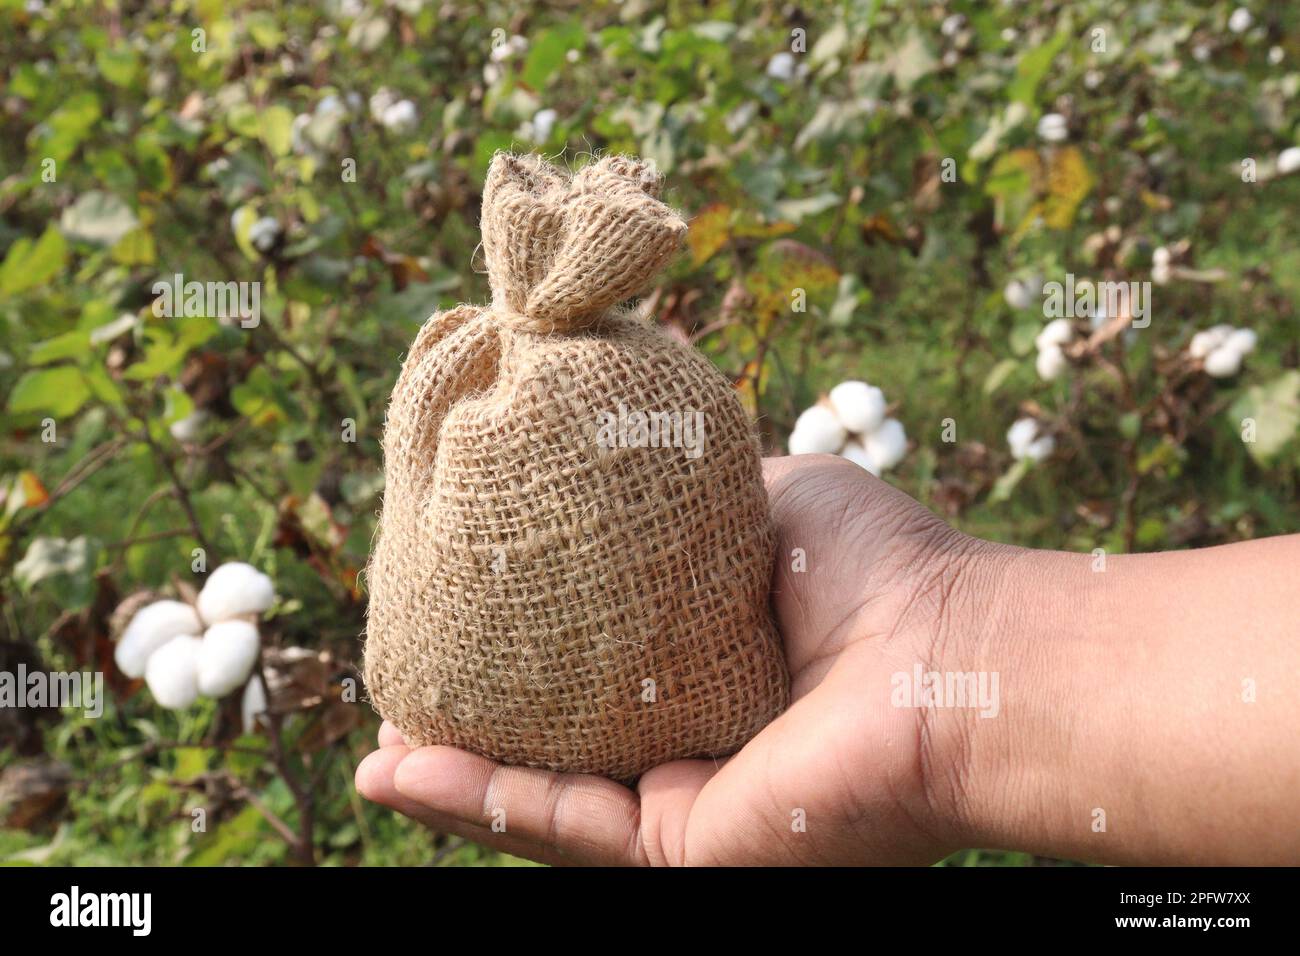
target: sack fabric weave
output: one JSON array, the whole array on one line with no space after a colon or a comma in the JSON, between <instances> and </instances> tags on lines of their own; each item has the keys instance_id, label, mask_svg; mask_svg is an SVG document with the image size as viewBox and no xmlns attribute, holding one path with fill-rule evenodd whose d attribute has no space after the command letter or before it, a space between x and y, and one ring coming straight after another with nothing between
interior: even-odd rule
<instances>
[{"instance_id":1,"label":"sack fabric weave","mask_svg":"<svg viewBox=\"0 0 1300 956\"><path fill-rule=\"evenodd\" d=\"M365 677L373 705L412 745L451 744L511 764L599 774L626 782L668 760L734 753L788 703L788 673L767 604L774 545L754 428L725 377L698 352L617 306L648 283L677 251L687 225L658 198L660 178L631 157L606 156L571 176L534 157L499 154L490 167L482 198L482 238L493 302L487 307L462 305L430 317L411 346L393 392L384 435L386 486L380 526L370 565ZM620 410L703 415L703 450L694 458L679 446L633 447L600 439L600 427Z\"/></svg>"}]
</instances>

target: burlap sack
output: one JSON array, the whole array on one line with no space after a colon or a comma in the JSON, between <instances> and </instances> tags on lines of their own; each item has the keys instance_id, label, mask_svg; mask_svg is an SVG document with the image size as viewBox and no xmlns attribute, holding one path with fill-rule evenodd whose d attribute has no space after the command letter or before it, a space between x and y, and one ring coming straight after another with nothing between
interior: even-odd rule
<instances>
[{"instance_id":1,"label":"burlap sack","mask_svg":"<svg viewBox=\"0 0 1300 956\"><path fill-rule=\"evenodd\" d=\"M429 318L409 351L392 396L385 433L386 492L378 536L368 572L369 603L365 677L374 706L414 745L448 744L513 764L631 779L670 759L733 753L783 709L788 699L788 675L767 602L774 547L755 431L725 377L697 352L615 306L649 282L676 252L687 226L657 198L660 181L646 166L625 157L606 157L570 177L538 159L500 154L491 164L483 196L481 232L493 300L488 308L463 305ZM657 447L631 424L633 413L678 413L683 429L660 428ZM703 421L703 441L687 449L685 421Z\"/></svg>"}]
</instances>

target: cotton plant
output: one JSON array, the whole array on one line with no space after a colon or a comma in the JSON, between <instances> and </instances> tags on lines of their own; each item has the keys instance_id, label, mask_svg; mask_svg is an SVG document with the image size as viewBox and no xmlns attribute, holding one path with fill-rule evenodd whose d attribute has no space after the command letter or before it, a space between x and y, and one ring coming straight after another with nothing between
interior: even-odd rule
<instances>
[{"instance_id":1,"label":"cotton plant","mask_svg":"<svg viewBox=\"0 0 1300 956\"><path fill-rule=\"evenodd\" d=\"M1042 294L1043 282L1042 276L1034 272L1024 276L1010 279L1004 288L1004 299L1011 308L1018 310L1025 310L1031 308Z\"/></svg>"},{"instance_id":2,"label":"cotton plant","mask_svg":"<svg viewBox=\"0 0 1300 956\"><path fill-rule=\"evenodd\" d=\"M897 420L886 416L887 404L882 390L863 381L851 380L834 386L824 400L804 411L797 420L788 441L788 450L792 455L824 453L840 455L877 476L897 466L906 455L907 441L904 426Z\"/></svg>"},{"instance_id":3,"label":"cotton plant","mask_svg":"<svg viewBox=\"0 0 1300 956\"><path fill-rule=\"evenodd\" d=\"M1037 350L1036 369L1040 377L1046 381L1052 381L1060 377L1068 367L1069 363L1064 350L1075 338L1075 332L1071 323L1066 318L1057 318L1046 324L1035 339L1035 343Z\"/></svg>"},{"instance_id":4,"label":"cotton plant","mask_svg":"<svg viewBox=\"0 0 1300 956\"><path fill-rule=\"evenodd\" d=\"M1045 430L1041 422L1034 418L1027 417L1016 420L1008 431L1006 436L1012 457L1017 461L1040 462L1051 456L1055 449L1055 438Z\"/></svg>"},{"instance_id":5,"label":"cotton plant","mask_svg":"<svg viewBox=\"0 0 1300 956\"><path fill-rule=\"evenodd\" d=\"M765 71L768 76L785 82L790 82L807 74L809 69L807 65L803 63L792 53L788 51L780 51L772 56L767 63Z\"/></svg>"},{"instance_id":6,"label":"cotton plant","mask_svg":"<svg viewBox=\"0 0 1300 956\"><path fill-rule=\"evenodd\" d=\"M1039 119L1036 129L1037 134L1044 142L1053 143L1063 142L1068 138L1069 132L1066 118L1060 113L1051 112L1045 114Z\"/></svg>"},{"instance_id":7,"label":"cotton plant","mask_svg":"<svg viewBox=\"0 0 1300 956\"><path fill-rule=\"evenodd\" d=\"M1282 150L1278 155L1275 162L1276 171L1280 175L1287 175L1300 169L1300 147L1293 146Z\"/></svg>"},{"instance_id":8,"label":"cotton plant","mask_svg":"<svg viewBox=\"0 0 1300 956\"><path fill-rule=\"evenodd\" d=\"M1163 245L1153 250L1151 276L1154 283L1158 285L1168 284L1172 277L1172 255L1169 249Z\"/></svg>"},{"instance_id":9,"label":"cotton plant","mask_svg":"<svg viewBox=\"0 0 1300 956\"><path fill-rule=\"evenodd\" d=\"M341 131L351 117L364 111L364 102L359 94L351 92L343 96L329 93L317 103L313 111L299 114L295 117L291 126L291 148L295 154L318 157L337 148L341 140Z\"/></svg>"},{"instance_id":10,"label":"cotton plant","mask_svg":"<svg viewBox=\"0 0 1300 956\"><path fill-rule=\"evenodd\" d=\"M252 674L262 646L256 618L274 603L275 593L272 579L247 563L229 562L213 570L194 604L168 599L153 602L140 609L126 625L116 645L114 657L119 670L130 678L143 678L156 702L165 709L184 710L201 697L221 698L243 686L242 712L246 731L251 731L258 715L266 711L266 693L259 676Z\"/></svg>"},{"instance_id":11,"label":"cotton plant","mask_svg":"<svg viewBox=\"0 0 1300 956\"><path fill-rule=\"evenodd\" d=\"M370 97L369 106L371 117L382 126L391 131L399 134L413 129L418 120L418 114L414 103L408 99L400 98L387 87L381 87Z\"/></svg>"},{"instance_id":12,"label":"cotton plant","mask_svg":"<svg viewBox=\"0 0 1300 956\"><path fill-rule=\"evenodd\" d=\"M1188 353L1192 359L1200 361L1206 374L1215 378L1226 378L1236 375L1241 369L1245 356L1254 351L1257 343L1257 334L1249 328L1240 328L1227 324L1219 324L1195 334L1188 347Z\"/></svg>"},{"instance_id":13,"label":"cotton plant","mask_svg":"<svg viewBox=\"0 0 1300 956\"><path fill-rule=\"evenodd\" d=\"M536 143L543 144L548 141L558 118L558 113L555 109L545 108L538 110L529 122L525 124L525 134Z\"/></svg>"}]
</instances>

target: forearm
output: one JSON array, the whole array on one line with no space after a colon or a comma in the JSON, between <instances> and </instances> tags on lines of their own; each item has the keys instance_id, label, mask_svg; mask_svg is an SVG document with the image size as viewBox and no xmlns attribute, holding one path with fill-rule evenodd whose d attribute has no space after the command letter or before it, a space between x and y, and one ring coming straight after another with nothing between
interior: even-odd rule
<instances>
[{"instance_id":1,"label":"forearm","mask_svg":"<svg viewBox=\"0 0 1300 956\"><path fill-rule=\"evenodd\" d=\"M1092 556L1016 550L1006 552L980 621L947 642L944 669L998 672L1001 701L998 716L985 719L970 711L954 716L962 730L950 732L961 767L947 795L970 843L1108 863L1300 863L1300 535L1193 552L1108 557L1102 572Z\"/></svg>"}]
</instances>

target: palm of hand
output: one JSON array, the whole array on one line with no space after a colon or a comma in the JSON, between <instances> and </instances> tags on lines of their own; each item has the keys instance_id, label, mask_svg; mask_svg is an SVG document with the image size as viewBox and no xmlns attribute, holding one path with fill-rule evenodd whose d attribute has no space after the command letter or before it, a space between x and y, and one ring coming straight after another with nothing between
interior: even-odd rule
<instances>
[{"instance_id":1,"label":"palm of hand","mask_svg":"<svg viewBox=\"0 0 1300 956\"><path fill-rule=\"evenodd\" d=\"M730 759L675 761L643 775L636 792L599 778L501 766L483 758L442 746L410 750L388 724L380 732L380 749L366 757L355 775L360 793L434 827L522 856L553 863L708 864L883 863L931 861L947 850L945 835L934 833L924 784L928 745L918 711L890 706L890 676L927 659L940 612L931 596L943 593L944 553L953 543L952 531L913 500L841 459L805 456L764 462L779 543L773 601L792 676L793 706Z\"/></svg>"}]
</instances>

